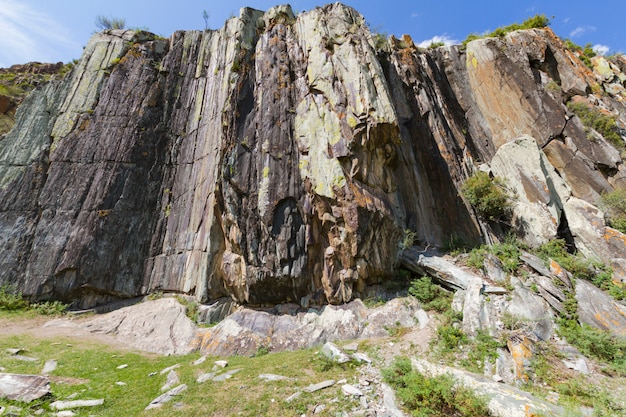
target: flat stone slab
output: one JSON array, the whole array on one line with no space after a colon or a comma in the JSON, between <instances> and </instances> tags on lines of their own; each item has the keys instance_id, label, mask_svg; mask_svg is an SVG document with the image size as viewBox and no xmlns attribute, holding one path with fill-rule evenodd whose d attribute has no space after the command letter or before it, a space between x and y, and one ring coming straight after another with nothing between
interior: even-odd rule
<instances>
[{"instance_id":1,"label":"flat stone slab","mask_svg":"<svg viewBox=\"0 0 626 417\"><path fill-rule=\"evenodd\" d=\"M186 384L182 384L161 395L153 400L144 410L148 410L161 407L164 404L172 400L176 396L183 392L188 388Z\"/></svg>"},{"instance_id":2,"label":"flat stone slab","mask_svg":"<svg viewBox=\"0 0 626 417\"><path fill-rule=\"evenodd\" d=\"M22 401L27 403L40 398L46 395L50 392L50 382L48 378L43 376L33 375L14 374L0 373L0 398L6 398L10 400Z\"/></svg>"},{"instance_id":3,"label":"flat stone slab","mask_svg":"<svg viewBox=\"0 0 626 417\"><path fill-rule=\"evenodd\" d=\"M261 374L257 377L267 382L277 381L290 379L292 379L281 375L269 374Z\"/></svg>"},{"instance_id":4,"label":"flat stone slab","mask_svg":"<svg viewBox=\"0 0 626 417\"><path fill-rule=\"evenodd\" d=\"M56 401L51 403L50 406L52 409L59 410L66 410L85 407L93 407L98 406L104 404L104 399L98 399L94 400L85 400L63 401Z\"/></svg>"},{"instance_id":5,"label":"flat stone slab","mask_svg":"<svg viewBox=\"0 0 626 417\"><path fill-rule=\"evenodd\" d=\"M334 380L327 380L319 383L310 385L304 388L303 391L310 393L312 393L332 386L336 384Z\"/></svg>"}]
</instances>

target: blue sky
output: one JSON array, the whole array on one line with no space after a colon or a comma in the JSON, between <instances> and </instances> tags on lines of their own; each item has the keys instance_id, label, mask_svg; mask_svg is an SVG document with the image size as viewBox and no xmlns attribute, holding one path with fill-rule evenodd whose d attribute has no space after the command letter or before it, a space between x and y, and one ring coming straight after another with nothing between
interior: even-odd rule
<instances>
[{"instance_id":1,"label":"blue sky","mask_svg":"<svg viewBox=\"0 0 626 417\"><path fill-rule=\"evenodd\" d=\"M281 1L246 0L181 0L169 1L153 0L149 2L136 0L0 0L0 67L32 61L50 62L67 61L80 57L83 47L96 29L94 22L97 15L124 18L130 27L143 27L163 36L168 36L178 29L204 29L203 9L209 13L209 28L220 28L228 17L239 14L239 8L246 6L266 10ZM454 42L463 40L469 33L481 33L515 22L521 23L527 17L541 12L552 18L551 28L560 36L569 38L581 45L590 43L609 53L626 52L626 38L623 24L626 14L626 0L608 0L599 3L577 0L510 1L426 0L420 1L396 0L356 1L344 0L345 4L352 6L362 13L371 26L382 32L399 35L407 33L418 43L432 39ZM298 0L290 2L295 11L308 10L325 3L320 1Z\"/></svg>"}]
</instances>

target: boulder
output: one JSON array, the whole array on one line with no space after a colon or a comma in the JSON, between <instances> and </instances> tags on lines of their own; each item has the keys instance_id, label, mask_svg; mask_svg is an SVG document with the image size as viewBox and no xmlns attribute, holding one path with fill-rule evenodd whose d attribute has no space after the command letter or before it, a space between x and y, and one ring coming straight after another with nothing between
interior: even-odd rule
<instances>
[{"instance_id":1,"label":"boulder","mask_svg":"<svg viewBox=\"0 0 626 417\"><path fill-rule=\"evenodd\" d=\"M622 304L618 303L607 294L587 281L578 279L576 282L576 299L578 303L577 313L581 322L596 328L608 331L614 335L620 337L626 337L626 307Z\"/></svg>"},{"instance_id":2,"label":"boulder","mask_svg":"<svg viewBox=\"0 0 626 417\"><path fill-rule=\"evenodd\" d=\"M109 334L114 336L121 342L140 350L167 355L181 355L191 353L197 349L197 329L193 322L186 316L186 308L180 304L173 298L163 298L120 309L95 318L83 324L82 328L91 332Z\"/></svg>"},{"instance_id":3,"label":"boulder","mask_svg":"<svg viewBox=\"0 0 626 417\"><path fill-rule=\"evenodd\" d=\"M49 378L43 376L18 374L0 373L0 398L2 398L29 403L34 400L41 398L50 393L50 382Z\"/></svg>"}]
</instances>

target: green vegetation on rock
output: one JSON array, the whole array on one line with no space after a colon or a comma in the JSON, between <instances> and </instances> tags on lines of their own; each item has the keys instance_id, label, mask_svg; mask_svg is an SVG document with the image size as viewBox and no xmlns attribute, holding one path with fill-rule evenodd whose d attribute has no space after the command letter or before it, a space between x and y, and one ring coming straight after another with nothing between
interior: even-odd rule
<instances>
[{"instance_id":1,"label":"green vegetation on rock","mask_svg":"<svg viewBox=\"0 0 626 417\"><path fill-rule=\"evenodd\" d=\"M593 129L605 138L609 142L618 149L624 149L625 145L616 122L616 117L602 112L596 108L580 102L569 102L567 106L569 110L579 117L586 129L589 138L593 141L593 136L589 129Z\"/></svg>"},{"instance_id":2,"label":"green vegetation on rock","mask_svg":"<svg viewBox=\"0 0 626 417\"><path fill-rule=\"evenodd\" d=\"M487 220L499 221L508 215L511 205L511 200L506 189L504 180L498 177L491 178L486 172L478 171L464 182L461 189L462 193L467 199L470 204L480 216Z\"/></svg>"},{"instance_id":3,"label":"green vegetation on rock","mask_svg":"<svg viewBox=\"0 0 626 417\"><path fill-rule=\"evenodd\" d=\"M623 233L626 233L626 190L617 189L602 195L602 201L609 225Z\"/></svg>"},{"instance_id":4,"label":"green vegetation on rock","mask_svg":"<svg viewBox=\"0 0 626 417\"><path fill-rule=\"evenodd\" d=\"M383 376L386 382L395 389L398 397L404 405L413 415L426 417L451 416L492 416L488 409L486 400L476 395L472 390L455 383L454 379L448 375L429 377L413 370L410 359L403 357L398 357L389 368L383 370Z\"/></svg>"},{"instance_id":5,"label":"green vegetation on rock","mask_svg":"<svg viewBox=\"0 0 626 417\"><path fill-rule=\"evenodd\" d=\"M538 14L525 20L520 24L516 23L506 26L500 27L489 33L481 35L473 33L469 35L462 43L464 48L470 42L477 39L492 37L503 37L507 34L514 31L519 30L537 28L543 28L550 25L550 19L543 14Z\"/></svg>"}]
</instances>

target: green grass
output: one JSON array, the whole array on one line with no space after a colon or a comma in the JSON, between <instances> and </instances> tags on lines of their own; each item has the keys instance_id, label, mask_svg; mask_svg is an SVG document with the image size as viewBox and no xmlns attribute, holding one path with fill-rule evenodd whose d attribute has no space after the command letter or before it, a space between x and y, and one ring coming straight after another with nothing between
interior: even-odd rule
<instances>
[{"instance_id":1,"label":"green grass","mask_svg":"<svg viewBox=\"0 0 626 417\"><path fill-rule=\"evenodd\" d=\"M425 417L454 416L460 417L467 416L491 416L486 404L486 400L478 396L471 390L455 384L455 380L451 376L445 375L434 377L428 377L412 369L411 361L407 358L398 357L391 366L383 371L384 380L394 388L398 397L406 409L410 411L413 416Z\"/></svg>"},{"instance_id":2,"label":"green grass","mask_svg":"<svg viewBox=\"0 0 626 417\"><path fill-rule=\"evenodd\" d=\"M39 374L46 359L57 359L58 367L51 375L51 396L28 405L18 404L24 408L23 415L30 415L40 408L48 411L51 401L67 399L70 395L77 394L75 399L105 399L104 405L94 408L74 410L81 416L118 416L123 415L178 416L279 416L309 413L316 404L327 404L327 412L331 415L354 407L356 402L343 396L339 385L314 393L304 393L295 401L288 403L284 399L307 385L329 379L346 379L351 383L357 383L357 365L351 363L344 366L324 366L324 361L312 349L293 352L271 353L256 357L230 357L228 369L243 369L229 380L219 383L215 382L195 383L197 376L212 369L215 358L210 358L199 366L192 366L191 362L198 358L199 354L166 357L119 350L104 345L66 338L51 340L22 335L18 336L0 336L0 362L7 372L33 374ZM186 383L189 389L159 409L142 411L151 401L161 394L160 388L165 382L166 375L148 375L178 363L182 366L177 369L182 383ZM22 362L11 357L5 350L14 347L27 348L25 355L38 358L38 363ZM257 377L262 373L279 374L293 379L274 382L263 382ZM14 402L0 400L0 405L18 405ZM338 403L330 402L335 397L342 398ZM127 368L117 369L122 364L129 364ZM115 383L119 381L127 385L121 386Z\"/></svg>"}]
</instances>

